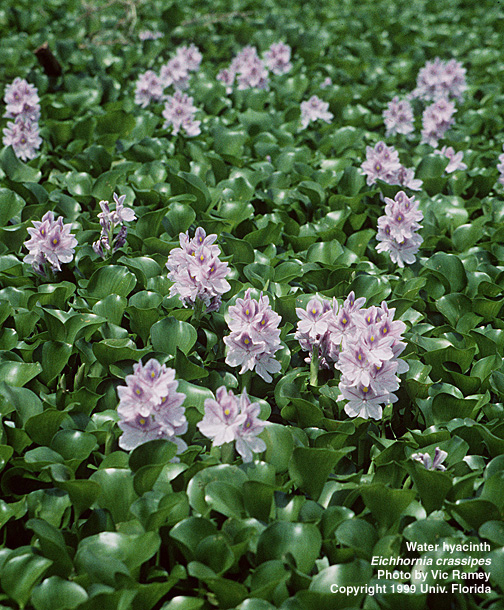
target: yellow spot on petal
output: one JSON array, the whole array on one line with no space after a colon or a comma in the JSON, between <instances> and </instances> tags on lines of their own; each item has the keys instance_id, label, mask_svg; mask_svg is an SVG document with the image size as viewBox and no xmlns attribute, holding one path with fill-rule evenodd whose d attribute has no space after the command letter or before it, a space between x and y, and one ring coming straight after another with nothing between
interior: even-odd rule
<instances>
[{"instance_id":1,"label":"yellow spot on petal","mask_svg":"<svg viewBox=\"0 0 504 610\"><path fill-rule=\"evenodd\" d=\"M358 360L361 361L362 360L362 356L360 353L358 356Z\"/></svg>"},{"instance_id":2,"label":"yellow spot on petal","mask_svg":"<svg viewBox=\"0 0 504 610\"><path fill-rule=\"evenodd\" d=\"M57 237L56 239L55 237L52 241L54 245L57 245L58 243Z\"/></svg>"},{"instance_id":3,"label":"yellow spot on petal","mask_svg":"<svg viewBox=\"0 0 504 610\"><path fill-rule=\"evenodd\" d=\"M155 371L152 371L151 374L151 378L155 378L156 376L156 375Z\"/></svg>"},{"instance_id":4,"label":"yellow spot on petal","mask_svg":"<svg viewBox=\"0 0 504 610\"><path fill-rule=\"evenodd\" d=\"M225 409L224 413L227 417L230 413L230 409L228 407L227 409Z\"/></svg>"},{"instance_id":5,"label":"yellow spot on petal","mask_svg":"<svg viewBox=\"0 0 504 610\"><path fill-rule=\"evenodd\" d=\"M344 317L342 321L344 325L345 324L347 323L347 319L345 318Z\"/></svg>"},{"instance_id":6,"label":"yellow spot on petal","mask_svg":"<svg viewBox=\"0 0 504 610\"><path fill-rule=\"evenodd\" d=\"M205 258L204 255L201 255L200 257L200 261L204 261Z\"/></svg>"},{"instance_id":7,"label":"yellow spot on petal","mask_svg":"<svg viewBox=\"0 0 504 610\"><path fill-rule=\"evenodd\" d=\"M247 346L250 342L249 339L244 339L244 342Z\"/></svg>"},{"instance_id":8,"label":"yellow spot on petal","mask_svg":"<svg viewBox=\"0 0 504 610\"><path fill-rule=\"evenodd\" d=\"M315 308L312 310L312 314L314 314L315 316L316 312L316 309Z\"/></svg>"},{"instance_id":9,"label":"yellow spot on petal","mask_svg":"<svg viewBox=\"0 0 504 610\"><path fill-rule=\"evenodd\" d=\"M247 421L245 425L246 428L249 428L251 425L251 423Z\"/></svg>"},{"instance_id":10,"label":"yellow spot on petal","mask_svg":"<svg viewBox=\"0 0 504 610\"><path fill-rule=\"evenodd\" d=\"M265 324L265 320L264 319L261 321L261 325L264 325Z\"/></svg>"},{"instance_id":11,"label":"yellow spot on petal","mask_svg":"<svg viewBox=\"0 0 504 610\"><path fill-rule=\"evenodd\" d=\"M369 388L367 387L363 387L362 389L364 393L367 393L369 390Z\"/></svg>"},{"instance_id":12,"label":"yellow spot on petal","mask_svg":"<svg viewBox=\"0 0 504 610\"><path fill-rule=\"evenodd\" d=\"M147 422L146 421L144 418L141 418L139 421L140 424L143 425Z\"/></svg>"},{"instance_id":13,"label":"yellow spot on petal","mask_svg":"<svg viewBox=\"0 0 504 610\"><path fill-rule=\"evenodd\" d=\"M374 342L375 339L374 336L371 336L370 340L372 341L370 342Z\"/></svg>"},{"instance_id":14,"label":"yellow spot on petal","mask_svg":"<svg viewBox=\"0 0 504 610\"><path fill-rule=\"evenodd\" d=\"M384 333L382 334L386 334L387 332L387 328L385 327L382 332Z\"/></svg>"},{"instance_id":15,"label":"yellow spot on petal","mask_svg":"<svg viewBox=\"0 0 504 610\"><path fill-rule=\"evenodd\" d=\"M249 309L246 309L245 314L246 315L248 316L250 312L249 313Z\"/></svg>"},{"instance_id":16,"label":"yellow spot on petal","mask_svg":"<svg viewBox=\"0 0 504 610\"><path fill-rule=\"evenodd\" d=\"M137 388L135 391L136 394L139 395L141 394L141 389Z\"/></svg>"}]
</instances>

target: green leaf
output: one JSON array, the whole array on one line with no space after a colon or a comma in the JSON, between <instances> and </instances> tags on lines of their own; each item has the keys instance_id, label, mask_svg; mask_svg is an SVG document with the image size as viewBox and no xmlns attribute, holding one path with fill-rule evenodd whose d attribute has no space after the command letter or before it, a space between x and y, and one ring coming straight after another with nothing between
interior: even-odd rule
<instances>
[{"instance_id":1,"label":"green leaf","mask_svg":"<svg viewBox=\"0 0 504 610\"><path fill-rule=\"evenodd\" d=\"M64 419L67 417L67 413L51 408L39 414L32 417L26 422L25 429L32 440L40 445L49 445L53 437L59 428Z\"/></svg>"},{"instance_id":2,"label":"green leaf","mask_svg":"<svg viewBox=\"0 0 504 610\"><path fill-rule=\"evenodd\" d=\"M11 361L5 361L0 364L0 379L7 384L16 387L22 387L42 371L42 366L38 363L30 363Z\"/></svg>"},{"instance_id":3,"label":"green leaf","mask_svg":"<svg viewBox=\"0 0 504 610\"><path fill-rule=\"evenodd\" d=\"M76 583L65 580L57 576L51 576L43 581L40 585L37 585L33 591L31 600L36 610L72 610L87 600L88 596L85 589Z\"/></svg>"},{"instance_id":4,"label":"green leaf","mask_svg":"<svg viewBox=\"0 0 504 610\"><path fill-rule=\"evenodd\" d=\"M24 608L30 598L31 594L33 588L52 564L51 560L36 554L27 552L17 555L13 553L7 559L3 565L1 572L1 585L6 594L18 603L21 608Z\"/></svg>"},{"instance_id":5,"label":"green leaf","mask_svg":"<svg viewBox=\"0 0 504 610\"><path fill-rule=\"evenodd\" d=\"M15 192L5 188L0 188L0 228L8 224L10 220L15 218L25 205L24 200Z\"/></svg>"},{"instance_id":6,"label":"green leaf","mask_svg":"<svg viewBox=\"0 0 504 610\"><path fill-rule=\"evenodd\" d=\"M186 355L190 352L197 339L197 333L193 326L186 322L180 321L172 317L168 317L161 320L153 325L151 329L151 339L154 350L163 353L175 356L177 352L177 347Z\"/></svg>"},{"instance_id":7,"label":"green leaf","mask_svg":"<svg viewBox=\"0 0 504 610\"><path fill-rule=\"evenodd\" d=\"M136 285L136 276L123 266L111 265L101 268L94 272L89 281L87 288L87 294L92 297L98 299L103 299L109 295L118 295L126 298Z\"/></svg>"},{"instance_id":8,"label":"green leaf","mask_svg":"<svg viewBox=\"0 0 504 610\"><path fill-rule=\"evenodd\" d=\"M329 475L333 470L336 465L343 457L354 449L353 447L347 447L340 450L322 449L302 447L296 447L293 451L292 456L289 462L289 474L292 480L299 488L317 501Z\"/></svg>"},{"instance_id":9,"label":"green leaf","mask_svg":"<svg viewBox=\"0 0 504 610\"><path fill-rule=\"evenodd\" d=\"M24 163L18 159L12 147L8 145L0 154L0 166L10 180L14 182L29 182L36 183L40 180L42 175L40 171Z\"/></svg>"},{"instance_id":10,"label":"green leaf","mask_svg":"<svg viewBox=\"0 0 504 610\"><path fill-rule=\"evenodd\" d=\"M360 488L362 497L366 505L378 522L382 529L386 530L399 525L399 519L404 510L409 506L414 499L416 494L414 490L391 489L380 483L365 485Z\"/></svg>"},{"instance_id":11,"label":"green leaf","mask_svg":"<svg viewBox=\"0 0 504 610\"><path fill-rule=\"evenodd\" d=\"M98 484L101 488L101 492L96 501L99 507L109 510L116 524L131 519L130 506L137 496L134 490L133 483L133 475L129 469L117 468L105 468L97 471L92 474L89 480Z\"/></svg>"},{"instance_id":12,"label":"green leaf","mask_svg":"<svg viewBox=\"0 0 504 610\"><path fill-rule=\"evenodd\" d=\"M279 521L268 526L260 536L257 547L257 561L261 563L274 559L284 559L288 553L293 556L298 569L305 574L309 574L313 567L321 549L322 539L319 529L314 524L304 523L294 523Z\"/></svg>"}]
</instances>

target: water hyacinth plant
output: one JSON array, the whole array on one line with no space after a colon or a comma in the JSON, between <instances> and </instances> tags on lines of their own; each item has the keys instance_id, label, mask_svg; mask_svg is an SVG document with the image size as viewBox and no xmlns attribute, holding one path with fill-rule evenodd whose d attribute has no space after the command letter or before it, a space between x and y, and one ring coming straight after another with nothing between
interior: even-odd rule
<instances>
[{"instance_id":1,"label":"water hyacinth plant","mask_svg":"<svg viewBox=\"0 0 504 610\"><path fill-rule=\"evenodd\" d=\"M370 610L502 610L504 541L504 323L504 156L502 7L496 2L253 2L75 2L50 0L38 11L23 0L3 0L0 11L1 130L8 136L0 150L0 602L1 610L329 610L348 607Z\"/></svg>"}]
</instances>

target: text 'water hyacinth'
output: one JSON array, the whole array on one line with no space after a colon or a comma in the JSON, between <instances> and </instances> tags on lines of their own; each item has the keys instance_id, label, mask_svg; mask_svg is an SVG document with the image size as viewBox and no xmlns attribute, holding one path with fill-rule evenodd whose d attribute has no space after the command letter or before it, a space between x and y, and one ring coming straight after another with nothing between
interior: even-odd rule
<instances>
[{"instance_id":1,"label":"text 'water hyacinth'","mask_svg":"<svg viewBox=\"0 0 504 610\"><path fill-rule=\"evenodd\" d=\"M227 391L224 386L217 389L216 396L217 400L207 398L204 403L205 412L203 420L196 424L202 434L213 441L213 446L220 446L226 443L235 442L236 449L246 463L253 460L253 453L260 453L266 449L266 444L256 436L264 430L265 422L258 417L260 410L260 404L251 402L245 390L238 398L231 390Z\"/></svg>"},{"instance_id":2,"label":"text 'water hyacinth'","mask_svg":"<svg viewBox=\"0 0 504 610\"><path fill-rule=\"evenodd\" d=\"M184 306L194 307L197 300L202 300L207 312L219 310L222 295L230 289L230 285L225 278L230 271L227 262L222 262L219 258L221 248L213 243L218 238L216 234L207 235L202 227L196 229L194 237L190 240L188 232L179 234L180 247L172 250L169 255L166 265L169 271L168 278L174 282L170 290L170 296L178 295Z\"/></svg>"},{"instance_id":3,"label":"text 'water hyacinth'","mask_svg":"<svg viewBox=\"0 0 504 610\"><path fill-rule=\"evenodd\" d=\"M228 349L226 359L226 363L233 367L241 366L240 374L253 369L268 383L272 381L271 374L281 371L281 364L275 359L274 354L281 348L279 324L282 318L270 307L268 296L261 295L258 301L251 298L249 288L242 299L238 298L234 306L230 306L228 311L229 319L228 325L231 331L230 336L223 337Z\"/></svg>"},{"instance_id":4,"label":"text 'water hyacinth'","mask_svg":"<svg viewBox=\"0 0 504 610\"><path fill-rule=\"evenodd\" d=\"M175 380L175 370L162 365L155 359L151 359L144 365L140 362L133 366L133 374L125 377L126 386L119 386L117 390L119 398L118 412L121 418L118 424L123 433L119 439L119 446L126 450L131 450L148 441L158 439L166 439L176 444L179 453L186 449L188 445L178 436L187 432L188 424L185 414L185 409L182 405L186 397L183 393L177 392L178 381Z\"/></svg>"}]
</instances>

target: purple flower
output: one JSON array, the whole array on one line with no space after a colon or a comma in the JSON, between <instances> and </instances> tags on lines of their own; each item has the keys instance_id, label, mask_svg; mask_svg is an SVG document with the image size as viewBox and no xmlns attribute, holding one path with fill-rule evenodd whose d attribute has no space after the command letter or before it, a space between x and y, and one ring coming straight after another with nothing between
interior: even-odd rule
<instances>
[{"instance_id":1,"label":"purple flower","mask_svg":"<svg viewBox=\"0 0 504 610\"><path fill-rule=\"evenodd\" d=\"M140 75L136 83L135 98L134 97L135 103L144 108L148 106L152 102L158 102L162 100L164 96L163 91L163 86L158 76L152 70L148 70Z\"/></svg>"},{"instance_id":2,"label":"purple flower","mask_svg":"<svg viewBox=\"0 0 504 610\"><path fill-rule=\"evenodd\" d=\"M260 407L259 403L251 403L245 390L238 398L231 390L227 391L225 387L221 386L216 393L217 400L206 399L204 403L205 412L203 420L196 424L202 434L213 441L213 446L218 446L235 441L237 450L245 463L253 460L253 453L260 453L266 449L265 443L256 436L262 432L265 425L264 421L258 418Z\"/></svg>"},{"instance_id":3,"label":"purple flower","mask_svg":"<svg viewBox=\"0 0 504 610\"><path fill-rule=\"evenodd\" d=\"M151 40L155 40L163 37L163 33L159 31L154 31L148 30L147 29L139 32L138 36L141 41Z\"/></svg>"},{"instance_id":4,"label":"purple flower","mask_svg":"<svg viewBox=\"0 0 504 610\"><path fill-rule=\"evenodd\" d=\"M431 470L438 470L443 471L447 469L442 463L447 458L448 453L442 450L436 446L435 451L434 459L427 453L413 453L410 458L423 464L426 469Z\"/></svg>"},{"instance_id":5,"label":"purple flower","mask_svg":"<svg viewBox=\"0 0 504 610\"><path fill-rule=\"evenodd\" d=\"M193 98L177 90L173 96L168 96L162 115L166 119L163 128L167 128L172 125L172 134L175 135L183 128L187 135L191 137L201 134L200 125L201 122L194 119L194 115L198 110L193 104Z\"/></svg>"},{"instance_id":6,"label":"purple flower","mask_svg":"<svg viewBox=\"0 0 504 610\"><path fill-rule=\"evenodd\" d=\"M391 260L401 267L406 263L410 264L415 262L415 256L423 239L415 232L422 227L419 223L423 216L414 197L408 198L404 192L400 191L396 195L394 200L386 197L385 215L378 218L378 226L377 239L380 243L376 247L377 252L389 252Z\"/></svg>"},{"instance_id":7,"label":"purple flower","mask_svg":"<svg viewBox=\"0 0 504 610\"><path fill-rule=\"evenodd\" d=\"M410 96L420 98L426 100L435 100L443 98L451 98L462 99L463 95L467 88L465 76L466 70L461 63L453 59L449 61L443 61L437 56L433 61L428 61L425 65L419 72L417 79L417 86Z\"/></svg>"},{"instance_id":8,"label":"purple flower","mask_svg":"<svg viewBox=\"0 0 504 610\"><path fill-rule=\"evenodd\" d=\"M204 402L205 411L203 420L198 423L197 426L202 434L208 438L213 439L213 446L219 446L226 443L235 441L238 437L237 433L238 427L246 420L246 414L242 414L237 400L234 394L231 390L227 391L225 387L222 386L217 389L216 396L217 400L207 398Z\"/></svg>"},{"instance_id":9,"label":"purple flower","mask_svg":"<svg viewBox=\"0 0 504 610\"><path fill-rule=\"evenodd\" d=\"M330 77L326 77L322 82L320 85L320 88L323 89L330 87L333 85L332 80Z\"/></svg>"},{"instance_id":10,"label":"purple flower","mask_svg":"<svg viewBox=\"0 0 504 610\"><path fill-rule=\"evenodd\" d=\"M287 73L292 68L292 64L290 63L291 53L291 47L281 42L273 43L265 54L265 62L267 66L274 74L278 75Z\"/></svg>"},{"instance_id":11,"label":"purple flower","mask_svg":"<svg viewBox=\"0 0 504 610\"><path fill-rule=\"evenodd\" d=\"M130 450L147 441L159 438L163 438L174 442L178 448L177 454L184 450L187 446L179 436L187 431L188 424L185 415L185 409L182 405L185 399L185 395L176 391L179 382L175 380L175 371L160 364L156 359L151 359L144 365L140 362L134 365L132 375L125 376L126 386L121 386L117 388L119 399L118 412L121 418L119 426L123 431L123 435L119 439L119 446L126 450Z\"/></svg>"},{"instance_id":12,"label":"purple flower","mask_svg":"<svg viewBox=\"0 0 504 610\"><path fill-rule=\"evenodd\" d=\"M124 223L137 219L133 209L124 207L125 194L119 197L115 192L113 196L115 204L115 210L111 211L109 202L103 200L99 202L100 207L102 211L98 215L99 221L102 228L99 239L93 243L93 250L104 259L107 253L111 251L115 252L126 243L127 229ZM118 233L114 238L114 230L117 225L121 228Z\"/></svg>"},{"instance_id":13,"label":"purple flower","mask_svg":"<svg viewBox=\"0 0 504 610\"><path fill-rule=\"evenodd\" d=\"M25 80L18 77L12 83L5 88L4 101L6 105L6 111L4 116L8 118L14 118L21 117L22 119L37 122L40 116L40 99L36 87Z\"/></svg>"},{"instance_id":14,"label":"purple flower","mask_svg":"<svg viewBox=\"0 0 504 610\"><path fill-rule=\"evenodd\" d=\"M185 65L188 72L192 71L196 71L199 69L202 59L202 55L198 48L193 44L188 45L190 46L182 46L177 49L176 55L183 63Z\"/></svg>"},{"instance_id":15,"label":"purple flower","mask_svg":"<svg viewBox=\"0 0 504 610\"><path fill-rule=\"evenodd\" d=\"M399 100L399 96L395 96L389 104L387 108L383 113L386 129L386 137L399 133L407 135L414 130L413 121L414 119L411 104L406 100Z\"/></svg>"},{"instance_id":16,"label":"purple flower","mask_svg":"<svg viewBox=\"0 0 504 610\"><path fill-rule=\"evenodd\" d=\"M230 289L230 285L225 278L230 271L227 263L219 260L220 248L213 244L217 237L214 233L207 236L204 230L200 227L196 229L194 238L190 239L187 232L179 234L180 248L175 248L171 251L166 264L169 271L168 278L174 282L170 290L170 296L178 295L185 306L194 307L197 299L203 301L207 312L219 310L222 295Z\"/></svg>"},{"instance_id":17,"label":"purple flower","mask_svg":"<svg viewBox=\"0 0 504 610\"><path fill-rule=\"evenodd\" d=\"M334 316L334 311L329 302L325 300L321 301L315 298L309 301L305 310L301 308L296 308L296 313L300 321L298 322L295 337L299 341L301 349L313 353L314 348L318 350L319 366L323 368L329 368L329 363L334 355L334 350L331 350L331 334L329 328L330 321ZM312 357L306 357L305 362L309 363Z\"/></svg>"},{"instance_id":18,"label":"purple flower","mask_svg":"<svg viewBox=\"0 0 504 610\"><path fill-rule=\"evenodd\" d=\"M449 159L449 163L445 169L446 173L452 173L458 170L463 170L467 169L467 165L463 161L463 151L458 151L456 154L455 151L452 147L443 146L441 150L435 150L434 153L436 154L443 155Z\"/></svg>"},{"instance_id":19,"label":"purple flower","mask_svg":"<svg viewBox=\"0 0 504 610\"><path fill-rule=\"evenodd\" d=\"M301 128L304 129L308 126L310 122L315 121L319 119L324 121L330 123L334 115L328 111L329 103L322 100L315 95L313 95L309 100L301 103Z\"/></svg>"},{"instance_id":20,"label":"purple flower","mask_svg":"<svg viewBox=\"0 0 504 610\"><path fill-rule=\"evenodd\" d=\"M397 171L391 173L388 179L388 184L396 184L412 190L420 190L424 182L420 179L415 179L414 168L407 168L402 165Z\"/></svg>"},{"instance_id":21,"label":"purple flower","mask_svg":"<svg viewBox=\"0 0 504 610\"><path fill-rule=\"evenodd\" d=\"M238 83L238 89L243 90L251 88L268 89L268 71L264 63L259 57L256 47L250 46L246 46L236 55L227 69L221 69L216 78L225 84L227 93L232 92L232 86L236 79Z\"/></svg>"},{"instance_id":22,"label":"purple flower","mask_svg":"<svg viewBox=\"0 0 504 610\"><path fill-rule=\"evenodd\" d=\"M74 253L74 249L77 243L74 235L70 233L72 227L71 223L64 225L62 216L55 220L53 212L47 212L40 221L32 221L34 227L27 230L31 238L24 243L29 252L24 259L25 262L31 264L34 270L41 275L45 275L44 267L47 262L50 265L53 272L61 271L60 263L67 263L72 261Z\"/></svg>"},{"instance_id":23,"label":"purple flower","mask_svg":"<svg viewBox=\"0 0 504 610\"><path fill-rule=\"evenodd\" d=\"M7 127L3 129L4 136L3 141L4 146L12 146L16 156L24 161L32 159L37 155L37 152L42 143L39 133L39 128L37 122L22 118L20 114L15 120L7 123Z\"/></svg>"},{"instance_id":24,"label":"purple flower","mask_svg":"<svg viewBox=\"0 0 504 610\"><path fill-rule=\"evenodd\" d=\"M176 55L160 68L160 80L163 88L172 86L179 91L186 89L188 87L189 75L188 67L184 58L178 55Z\"/></svg>"},{"instance_id":25,"label":"purple flower","mask_svg":"<svg viewBox=\"0 0 504 610\"><path fill-rule=\"evenodd\" d=\"M500 173L498 180L499 183L504 185L504 153L500 155L499 154L498 161L499 159L499 164L497 164L497 168ZM503 146L503 151L504 149L504 144Z\"/></svg>"},{"instance_id":26,"label":"purple flower","mask_svg":"<svg viewBox=\"0 0 504 610\"><path fill-rule=\"evenodd\" d=\"M402 167L400 163L398 154L394 147L387 146L384 142L380 141L374 147L366 146L366 160L362 163L361 167L367 178L367 185L373 185L379 179L389 183L397 171Z\"/></svg>"},{"instance_id":27,"label":"purple flower","mask_svg":"<svg viewBox=\"0 0 504 610\"><path fill-rule=\"evenodd\" d=\"M229 319L228 325L231 331L229 336L224 337L224 341L228 348L226 359L226 363L232 366L241 366L240 375L249 370L255 370L267 383L272 381L271 374L281 371L281 365L273 356L281 348L279 324L281 320L280 316L274 312L269 304L269 298L261 294L259 301L251 298L249 288L242 299L238 298L234 306L230 306L228 311Z\"/></svg>"},{"instance_id":28,"label":"purple flower","mask_svg":"<svg viewBox=\"0 0 504 610\"><path fill-rule=\"evenodd\" d=\"M445 133L454 122L453 115L456 111L454 103L442 98L429 106L424 110L422 118L423 123L422 134L422 142L427 143L434 147L437 147L439 139L443 137Z\"/></svg>"},{"instance_id":29,"label":"purple flower","mask_svg":"<svg viewBox=\"0 0 504 610\"><path fill-rule=\"evenodd\" d=\"M399 379L396 375L408 370L408 364L398 358L405 347L401 334L406 328L404 323L394 319L395 309L389 309L386 303L382 302L381 307L361 308L363 300L359 299L358 307L352 307L350 303L345 303L339 315L350 322L351 332L345 332L340 338L336 332L334 338L339 341L340 351L335 366L342 374L339 386L342 399L346 399L345 412L352 417L358 416L366 418L380 419L382 415L382 405L396 402L397 398L394 393L399 387Z\"/></svg>"}]
</instances>

